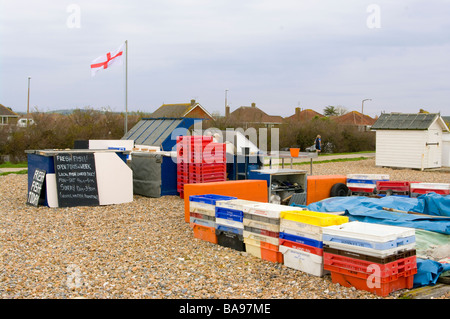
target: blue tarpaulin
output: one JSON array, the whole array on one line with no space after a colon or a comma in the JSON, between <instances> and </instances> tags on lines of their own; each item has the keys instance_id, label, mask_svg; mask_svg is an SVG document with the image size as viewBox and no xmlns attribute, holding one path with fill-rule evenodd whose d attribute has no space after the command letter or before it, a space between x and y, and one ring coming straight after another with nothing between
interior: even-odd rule
<instances>
[{"instance_id":1,"label":"blue tarpaulin","mask_svg":"<svg viewBox=\"0 0 450 319\"><path fill-rule=\"evenodd\" d=\"M439 277L443 272L450 270L450 264L442 264L436 261L425 259L417 258L417 272L414 276L414 280L413 285L414 288L424 286L437 284L436 283Z\"/></svg>"},{"instance_id":2,"label":"blue tarpaulin","mask_svg":"<svg viewBox=\"0 0 450 319\"><path fill-rule=\"evenodd\" d=\"M445 196L434 193L428 193L415 198L400 196L388 196L379 198L375 198L360 196L338 197L333 197L305 206L308 210L322 212L344 212L344 215L349 217L349 221L356 221L414 228L446 235L450 235L450 195ZM435 284L439 276L444 272L450 270L450 264L442 264L433 260L417 258L417 273L414 277L414 288L418 287ZM403 212L388 211L388 209L398 210ZM414 212L425 215L419 215L407 212Z\"/></svg>"},{"instance_id":3,"label":"blue tarpaulin","mask_svg":"<svg viewBox=\"0 0 450 319\"><path fill-rule=\"evenodd\" d=\"M375 198L360 196L338 197L332 197L306 206L310 211L329 212L338 212L343 211L350 221L357 221L423 229L449 235L450 231L450 199L450 195L445 196L434 193L430 193L414 198L395 196L388 196L380 198ZM414 212L427 215L429 216L389 211L382 208L392 209L407 212Z\"/></svg>"}]
</instances>

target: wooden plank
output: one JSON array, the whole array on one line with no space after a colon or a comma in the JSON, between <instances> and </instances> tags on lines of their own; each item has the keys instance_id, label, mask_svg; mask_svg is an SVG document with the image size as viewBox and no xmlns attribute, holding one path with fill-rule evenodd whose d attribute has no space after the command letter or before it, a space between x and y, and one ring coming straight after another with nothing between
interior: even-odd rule
<instances>
[{"instance_id":1,"label":"wooden plank","mask_svg":"<svg viewBox=\"0 0 450 319\"><path fill-rule=\"evenodd\" d=\"M436 285L430 286L426 286L413 289L410 290L403 294L398 298L402 299L431 299L440 297L445 295L445 294L450 292L450 285L438 283Z\"/></svg>"}]
</instances>

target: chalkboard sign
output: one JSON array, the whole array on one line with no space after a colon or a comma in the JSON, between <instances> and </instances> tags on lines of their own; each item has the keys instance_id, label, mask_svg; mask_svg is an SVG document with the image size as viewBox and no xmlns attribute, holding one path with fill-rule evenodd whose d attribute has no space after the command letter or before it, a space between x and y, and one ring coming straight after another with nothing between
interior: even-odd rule
<instances>
[{"instance_id":1,"label":"chalkboard sign","mask_svg":"<svg viewBox=\"0 0 450 319\"><path fill-rule=\"evenodd\" d=\"M32 183L30 187L27 200L27 204L33 206L38 207L42 189L43 188L46 172L45 170L40 169L36 168L36 169L33 176Z\"/></svg>"},{"instance_id":2,"label":"chalkboard sign","mask_svg":"<svg viewBox=\"0 0 450 319\"><path fill-rule=\"evenodd\" d=\"M99 205L96 170L95 167L95 159L93 153L62 153L54 156L56 179L57 186L58 204L59 207L89 206Z\"/></svg>"}]
</instances>

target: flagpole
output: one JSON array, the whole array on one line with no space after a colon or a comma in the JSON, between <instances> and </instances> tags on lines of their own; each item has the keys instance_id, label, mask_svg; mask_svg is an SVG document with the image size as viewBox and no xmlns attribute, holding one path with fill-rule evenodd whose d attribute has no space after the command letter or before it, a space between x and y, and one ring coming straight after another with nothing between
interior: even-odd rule
<instances>
[{"instance_id":1,"label":"flagpole","mask_svg":"<svg viewBox=\"0 0 450 319\"><path fill-rule=\"evenodd\" d=\"M125 117L124 130L124 134L126 134L128 130L127 129L127 115L128 111L127 102L127 74L128 69L127 65L128 57L128 43L126 39L125 44Z\"/></svg>"}]
</instances>

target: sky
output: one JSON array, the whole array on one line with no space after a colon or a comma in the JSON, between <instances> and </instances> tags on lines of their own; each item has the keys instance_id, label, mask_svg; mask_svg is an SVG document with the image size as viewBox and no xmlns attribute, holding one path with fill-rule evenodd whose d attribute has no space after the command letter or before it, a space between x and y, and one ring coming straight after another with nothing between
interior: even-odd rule
<instances>
[{"instance_id":1,"label":"sky","mask_svg":"<svg viewBox=\"0 0 450 319\"><path fill-rule=\"evenodd\" d=\"M0 103L18 112L27 112L29 83L30 111L47 111L75 108L109 109L116 112L130 111L152 112L165 103L187 103L193 98L211 113L223 115L225 111L225 96L231 111L252 103L270 115L290 116L295 113L295 108L312 109L320 113L328 106L342 107L349 111L358 111L373 117L385 112L417 113L420 109L450 116L450 0L408 1L322 0L318 1L290 0L130 0L126 1L108 0L90 1L78 0L0 0ZM120 47L126 40L128 44L127 60L128 82L125 81L125 65L115 65L91 77L90 64L96 58Z\"/></svg>"}]
</instances>

